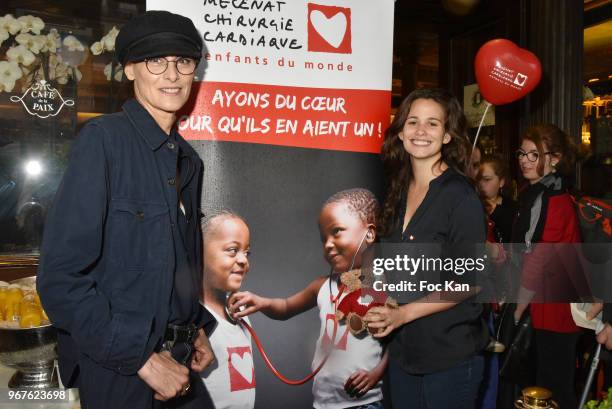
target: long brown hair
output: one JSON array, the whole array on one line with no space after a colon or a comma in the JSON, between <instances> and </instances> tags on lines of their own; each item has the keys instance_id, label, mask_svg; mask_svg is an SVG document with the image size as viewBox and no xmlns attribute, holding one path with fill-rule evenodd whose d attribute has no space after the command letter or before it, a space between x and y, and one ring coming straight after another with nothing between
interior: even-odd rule
<instances>
[{"instance_id":1,"label":"long brown hair","mask_svg":"<svg viewBox=\"0 0 612 409\"><path fill-rule=\"evenodd\" d=\"M577 150L574 143L566 133L556 126L552 124L538 124L527 129L521 139L521 143L524 139L532 141L540 154L540 160L537 167L537 171L540 176L544 176L544 152L547 151L560 160L555 168L558 173L564 176L570 175L574 170Z\"/></svg>"},{"instance_id":2,"label":"long brown hair","mask_svg":"<svg viewBox=\"0 0 612 409\"><path fill-rule=\"evenodd\" d=\"M440 160L459 173L465 175L470 154L471 147L467 136L465 115L457 99L449 91L442 89L417 89L410 93L403 101L399 107L392 123L386 131L381 153L381 157L385 170L387 185L387 196L382 210L379 224L382 235L390 234L396 215L397 208L413 177L412 173L410 157L399 138L399 134L402 130L407 119L413 102L418 99L429 99L438 103L443 109L445 113L444 131L451 136L450 142L442 146L441 156Z\"/></svg>"}]
</instances>

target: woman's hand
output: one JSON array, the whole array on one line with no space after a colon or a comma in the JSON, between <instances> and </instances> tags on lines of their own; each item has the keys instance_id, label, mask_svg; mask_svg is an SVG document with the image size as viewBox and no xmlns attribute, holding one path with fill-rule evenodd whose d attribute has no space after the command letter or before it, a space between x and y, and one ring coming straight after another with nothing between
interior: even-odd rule
<instances>
[{"instance_id":1,"label":"woman's hand","mask_svg":"<svg viewBox=\"0 0 612 409\"><path fill-rule=\"evenodd\" d=\"M371 308L364 317L364 320L374 337L378 338L382 338L388 335L393 331L408 322L405 309L407 305L401 307L381 306Z\"/></svg>"},{"instance_id":2,"label":"woman's hand","mask_svg":"<svg viewBox=\"0 0 612 409\"><path fill-rule=\"evenodd\" d=\"M508 255L505 250L501 243L493 242L488 242L488 240L485 244L485 249L489 257L489 260L493 262L496 265L500 265L506 262Z\"/></svg>"},{"instance_id":3,"label":"woman's hand","mask_svg":"<svg viewBox=\"0 0 612 409\"><path fill-rule=\"evenodd\" d=\"M358 398L362 396L375 386L379 379L372 373L364 370L360 369L350 375L344 386L345 391L352 397Z\"/></svg>"},{"instance_id":4,"label":"woman's hand","mask_svg":"<svg viewBox=\"0 0 612 409\"><path fill-rule=\"evenodd\" d=\"M269 307L271 302L269 298L262 297L250 292L247 291L243 292L238 292L231 295L228 301L228 308L230 313L234 319L241 318L261 310Z\"/></svg>"},{"instance_id":5,"label":"woman's hand","mask_svg":"<svg viewBox=\"0 0 612 409\"><path fill-rule=\"evenodd\" d=\"M597 303L592 303L591 309L587 312L587 318L588 320L592 320L603 310L604 304L601 302L595 302Z\"/></svg>"},{"instance_id":6,"label":"woman's hand","mask_svg":"<svg viewBox=\"0 0 612 409\"><path fill-rule=\"evenodd\" d=\"M138 371L138 376L154 391L154 399L158 400L165 401L184 394L189 390L189 370L184 366L175 361L167 350L159 353L153 353L146 362L142 368Z\"/></svg>"},{"instance_id":7,"label":"woman's hand","mask_svg":"<svg viewBox=\"0 0 612 409\"><path fill-rule=\"evenodd\" d=\"M609 325L611 324L606 323L603 329L598 333L596 338L599 343L605 346L608 350L612 350L612 326Z\"/></svg>"},{"instance_id":8,"label":"woman's hand","mask_svg":"<svg viewBox=\"0 0 612 409\"><path fill-rule=\"evenodd\" d=\"M518 303L515 310L514 315L514 321L515 325L518 325L522 316L529 305L528 303Z\"/></svg>"},{"instance_id":9,"label":"woman's hand","mask_svg":"<svg viewBox=\"0 0 612 409\"><path fill-rule=\"evenodd\" d=\"M491 261L492 260L496 260L499 256L500 249L498 245L498 243L494 242L486 241L485 244L485 249L487 254Z\"/></svg>"}]
</instances>

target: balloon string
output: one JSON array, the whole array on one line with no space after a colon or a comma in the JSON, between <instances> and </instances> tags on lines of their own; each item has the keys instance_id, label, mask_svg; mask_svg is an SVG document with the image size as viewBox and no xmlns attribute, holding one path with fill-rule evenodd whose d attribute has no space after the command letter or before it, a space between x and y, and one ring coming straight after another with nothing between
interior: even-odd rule
<instances>
[{"instance_id":1,"label":"balloon string","mask_svg":"<svg viewBox=\"0 0 612 409\"><path fill-rule=\"evenodd\" d=\"M473 143L472 149L472 153L474 152L479 136L484 120L488 111L492 104L488 102L486 102L486 108L483 114ZM471 168L471 163L472 161L470 157L470 159L470 166Z\"/></svg>"},{"instance_id":2,"label":"balloon string","mask_svg":"<svg viewBox=\"0 0 612 409\"><path fill-rule=\"evenodd\" d=\"M291 385L301 385L312 379L322 368L325 364L335 346L335 342L338 326L337 318L334 318L334 327L331 339L331 347L320 364L314 371L304 378L299 380L291 380L287 378L278 371L272 363L267 354L259 338L253 328L244 320L240 318L238 322L248 330L252 337L266 364L276 377L286 384ZM344 289L344 285L339 288L339 294L334 300L334 309L337 310L337 303Z\"/></svg>"}]
</instances>

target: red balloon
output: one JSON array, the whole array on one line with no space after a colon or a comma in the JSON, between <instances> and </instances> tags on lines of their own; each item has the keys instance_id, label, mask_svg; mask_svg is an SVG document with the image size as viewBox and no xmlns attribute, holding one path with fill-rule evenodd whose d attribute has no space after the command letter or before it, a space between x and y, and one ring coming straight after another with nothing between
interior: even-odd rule
<instances>
[{"instance_id":1,"label":"red balloon","mask_svg":"<svg viewBox=\"0 0 612 409\"><path fill-rule=\"evenodd\" d=\"M518 100L532 91L537 85L541 78L541 65L539 60L532 52L521 48L511 41L504 39L494 39L484 44L477 53L474 61L476 79L482 96L490 103L494 105L503 105Z\"/></svg>"}]
</instances>

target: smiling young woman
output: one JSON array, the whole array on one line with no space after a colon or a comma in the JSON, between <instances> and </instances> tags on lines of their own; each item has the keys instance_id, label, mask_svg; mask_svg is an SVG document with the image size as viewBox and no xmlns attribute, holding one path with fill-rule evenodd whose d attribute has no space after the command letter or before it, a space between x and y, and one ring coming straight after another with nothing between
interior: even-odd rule
<instances>
[{"instance_id":1,"label":"smiling young woman","mask_svg":"<svg viewBox=\"0 0 612 409\"><path fill-rule=\"evenodd\" d=\"M447 91L439 89L420 89L414 91L403 101L393 122L386 133L381 155L386 171L388 191L379 226L386 241L411 243L436 243L447 249L473 249L476 243L484 243L486 235L484 210L477 194L466 173L470 150L463 111L457 99ZM371 309L365 319L369 327L381 330L374 336L381 337L394 333L389 345L390 356L389 371L391 398L394 407L404 407L407 402L413 402L413 408L443 409L450 408L474 408L484 371L484 360L481 353L488 342L488 331L481 317L483 307L467 295L457 298L447 298L448 294L437 292L425 296L447 302L411 302L402 304L399 308L377 307ZM461 253L469 257L474 255Z\"/></svg>"}]
</instances>

